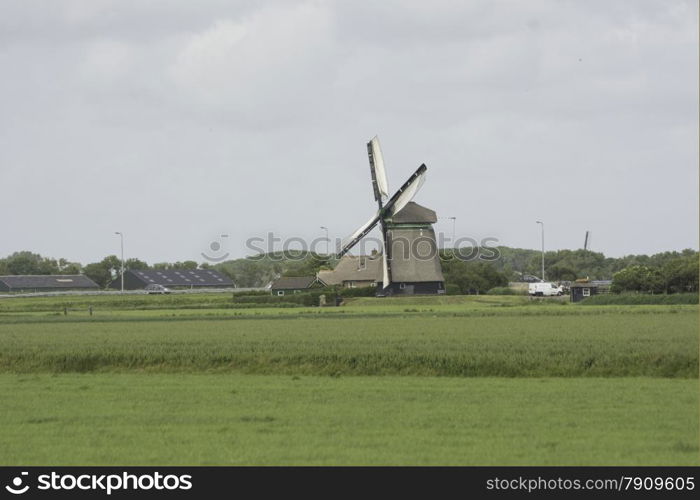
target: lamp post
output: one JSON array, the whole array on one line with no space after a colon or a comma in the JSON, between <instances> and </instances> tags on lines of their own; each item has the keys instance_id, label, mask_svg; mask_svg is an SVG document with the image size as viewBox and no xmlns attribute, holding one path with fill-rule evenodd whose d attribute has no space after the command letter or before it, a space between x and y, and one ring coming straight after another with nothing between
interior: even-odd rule
<instances>
[{"instance_id":1,"label":"lamp post","mask_svg":"<svg viewBox=\"0 0 700 500\"><path fill-rule=\"evenodd\" d=\"M123 294L124 290L124 254L123 233L121 232L115 232L115 234L120 236L121 252L121 291Z\"/></svg>"},{"instance_id":2,"label":"lamp post","mask_svg":"<svg viewBox=\"0 0 700 500\"><path fill-rule=\"evenodd\" d=\"M456 234L455 233L455 229L456 217L454 216L447 218L452 220L452 238L451 242L453 247L453 251L454 251L455 245L455 238Z\"/></svg>"},{"instance_id":3,"label":"lamp post","mask_svg":"<svg viewBox=\"0 0 700 500\"><path fill-rule=\"evenodd\" d=\"M326 236L326 256L329 256L329 243L328 228L324 226L320 226L320 230L321 229L325 230Z\"/></svg>"},{"instance_id":4,"label":"lamp post","mask_svg":"<svg viewBox=\"0 0 700 500\"><path fill-rule=\"evenodd\" d=\"M541 241L542 249L541 272L541 278L544 283L545 279L545 260L544 237L544 223L541 221L536 221L536 223L541 225Z\"/></svg>"}]
</instances>

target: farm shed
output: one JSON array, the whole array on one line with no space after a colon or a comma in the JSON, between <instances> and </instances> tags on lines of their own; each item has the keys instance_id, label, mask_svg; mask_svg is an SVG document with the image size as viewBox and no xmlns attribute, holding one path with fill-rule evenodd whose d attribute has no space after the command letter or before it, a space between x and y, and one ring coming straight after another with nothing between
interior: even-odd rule
<instances>
[{"instance_id":1,"label":"farm shed","mask_svg":"<svg viewBox=\"0 0 700 500\"><path fill-rule=\"evenodd\" d=\"M128 290L138 290L143 289L148 285L156 284L164 286L168 288L227 288L235 286L231 279L216 271L208 269L189 270L181 269L170 269L166 270L129 270L124 272L124 288ZM121 288L121 280L119 276L109 285L113 288Z\"/></svg>"},{"instance_id":2,"label":"farm shed","mask_svg":"<svg viewBox=\"0 0 700 500\"><path fill-rule=\"evenodd\" d=\"M29 292L52 291L81 290L96 290L100 287L89 278L83 275L15 275L11 276L0 276L0 292Z\"/></svg>"},{"instance_id":3,"label":"farm shed","mask_svg":"<svg viewBox=\"0 0 700 500\"><path fill-rule=\"evenodd\" d=\"M571 302L578 302L588 297L609 292L611 281L607 280L590 281L588 280L578 280L570 285Z\"/></svg>"},{"instance_id":4,"label":"farm shed","mask_svg":"<svg viewBox=\"0 0 700 500\"><path fill-rule=\"evenodd\" d=\"M282 296L286 294L303 292L311 288L317 288L326 285L315 276L305 276L303 277L281 277L272 282L270 286L272 294L275 295Z\"/></svg>"}]
</instances>

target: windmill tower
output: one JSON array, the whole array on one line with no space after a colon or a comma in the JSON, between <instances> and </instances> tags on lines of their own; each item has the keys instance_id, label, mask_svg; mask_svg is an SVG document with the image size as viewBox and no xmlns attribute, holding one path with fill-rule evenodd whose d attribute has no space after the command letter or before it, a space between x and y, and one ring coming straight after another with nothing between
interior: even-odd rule
<instances>
[{"instance_id":1,"label":"windmill tower","mask_svg":"<svg viewBox=\"0 0 700 500\"><path fill-rule=\"evenodd\" d=\"M415 171L393 196L389 197L388 182L383 157L378 139L374 137L367 145L373 190L378 209L374 216L348 237L336 257L341 258L375 227L379 224L382 235L382 261L380 276L377 277L377 295L445 294L444 283L435 235L432 225L437 222L436 212L411 201L423 184L427 167L423 164Z\"/></svg>"}]
</instances>

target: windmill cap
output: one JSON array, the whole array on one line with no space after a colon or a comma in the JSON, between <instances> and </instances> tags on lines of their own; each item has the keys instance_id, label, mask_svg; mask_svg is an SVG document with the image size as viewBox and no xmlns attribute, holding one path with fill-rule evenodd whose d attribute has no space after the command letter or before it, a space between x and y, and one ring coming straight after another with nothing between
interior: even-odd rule
<instances>
[{"instance_id":1,"label":"windmill cap","mask_svg":"<svg viewBox=\"0 0 700 500\"><path fill-rule=\"evenodd\" d=\"M426 207L420 205L414 202L409 202L405 207L391 217L391 221L394 223L405 223L409 224L414 223L428 223L432 224L437 222L437 217L436 212Z\"/></svg>"}]
</instances>

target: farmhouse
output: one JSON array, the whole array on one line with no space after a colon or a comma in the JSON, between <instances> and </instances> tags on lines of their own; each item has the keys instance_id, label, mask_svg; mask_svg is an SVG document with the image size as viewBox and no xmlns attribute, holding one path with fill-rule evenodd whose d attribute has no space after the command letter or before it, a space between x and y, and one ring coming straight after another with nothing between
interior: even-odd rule
<instances>
[{"instance_id":1,"label":"farmhouse","mask_svg":"<svg viewBox=\"0 0 700 500\"><path fill-rule=\"evenodd\" d=\"M341 286L347 288L358 288L371 286L375 286L380 276L382 262L381 255L375 253L370 256L355 256L347 254L342 257L333 270L322 270L317 273L318 279L329 286Z\"/></svg>"},{"instance_id":2,"label":"farmhouse","mask_svg":"<svg viewBox=\"0 0 700 500\"><path fill-rule=\"evenodd\" d=\"M83 275L15 275L11 276L0 276L0 292L29 292L52 291L83 290L96 290L100 287L89 278Z\"/></svg>"},{"instance_id":3,"label":"farmhouse","mask_svg":"<svg viewBox=\"0 0 700 500\"><path fill-rule=\"evenodd\" d=\"M273 295L283 296L287 294L299 293L307 290L313 288L323 287L326 284L322 282L315 276L306 276L302 277L280 277L271 283L270 287Z\"/></svg>"},{"instance_id":4,"label":"farmhouse","mask_svg":"<svg viewBox=\"0 0 700 500\"><path fill-rule=\"evenodd\" d=\"M167 270L129 270L124 272L124 288L128 290L140 290L149 285L155 284L162 285L169 288L223 288L235 286L231 279L216 271L208 269L189 270L181 269L169 269ZM118 277L109 285L113 288L121 288L121 279Z\"/></svg>"}]
</instances>

